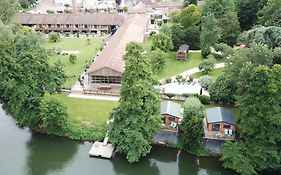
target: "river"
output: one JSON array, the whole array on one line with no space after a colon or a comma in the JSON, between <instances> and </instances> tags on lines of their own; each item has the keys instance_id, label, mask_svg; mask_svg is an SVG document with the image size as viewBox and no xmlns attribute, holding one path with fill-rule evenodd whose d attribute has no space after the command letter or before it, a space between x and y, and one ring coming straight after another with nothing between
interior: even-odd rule
<instances>
[{"instance_id":1,"label":"river","mask_svg":"<svg viewBox=\"0 0 281 175\"><path fill-rule=\"evenodd\" d=\"M4 111L0 105L0 175L233 175L233 173L223 168L221 163L215 158L200 158L180 151L159 146L154 146L149 156L140 160L140 162L132 165L128 164L122 156L117 155L112 159L110 160L98 158L89 158L88 153L93 143L85 142L78 142L67 139L44 135L32 132L27 129L22 129L17 126L15 120Z\"/></svg>"}]
</instances>

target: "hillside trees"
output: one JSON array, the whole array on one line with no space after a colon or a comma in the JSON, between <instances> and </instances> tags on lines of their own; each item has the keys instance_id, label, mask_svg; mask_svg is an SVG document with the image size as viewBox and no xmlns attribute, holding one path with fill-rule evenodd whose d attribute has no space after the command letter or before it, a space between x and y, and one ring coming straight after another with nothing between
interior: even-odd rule
<instances>
[{"instance_id":1,"label":"hillside trees","mask_svg":"<svg viewBox=\"0 0 281 175\"><path fill-rule=\"evenodd\" d=\"M125 59L126 67L122 77L122 82L120 104L111 114L110 118L115 120L110 124L109 137L110 141L114 144L118 152L125 154L128 161L131 163L138 161L140 157L147 155L151 149L150 143L151 143L154 132L160 129L161 118L160 115L160 100L158 95L152 84L153 80L150 62L144 54L144 50L140 44L132 42L128 44L126 48L127 52L124 57Z\"/></svg>"},{"instance_id":2,"label":"hillside trees","mask_svg":"<svg viewBox=\"0 0 281 175\"><path fill-rule=\"evenodd\" d=\"M276 26L281 27L281 15L280 17L281 11L281 1L279 0L268 0L268 1L264 7L259 12L259 23L265 26Z\"/></svg>"}]
</instances>

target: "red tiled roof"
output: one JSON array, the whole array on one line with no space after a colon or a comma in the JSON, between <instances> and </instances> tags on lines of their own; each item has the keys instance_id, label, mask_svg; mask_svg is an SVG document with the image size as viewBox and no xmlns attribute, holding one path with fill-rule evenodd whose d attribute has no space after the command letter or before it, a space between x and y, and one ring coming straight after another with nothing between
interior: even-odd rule
<instances>
[{"instance_id":1,"label":"red tiled roof","mask_svg":"<svg viewBox=\"0 0 281 175\"><path fill-rule=\"evenodd\" d=\"M102 51L100 55L97 57L95 61L87 71L88 73L92 73L106 67L121 73L123 72L125 68L125 64L123 59L123 55L125 54L126 45L130 42L132 41L139 42L143 42L145 34L145 30L148 22L148 17L145 15L137 14L133 14L135 15L130 15L125 22L116 32L112 37L109 42Z\"/></svg>"},{"instance_id":2,"label":"red tiled roof","mask_svg":"<svg viewBox=\"0 0 281 175\"><path fill-rule=\"evenodd\" d=\"M16 17L17 21L21 24L31 25L38 24L80 24L99 25L118 25L118 26L122 25L124 21L124 17L118 14L31 14L25 13L27 14L18 14Z\"/></svg>"}]
</instances>

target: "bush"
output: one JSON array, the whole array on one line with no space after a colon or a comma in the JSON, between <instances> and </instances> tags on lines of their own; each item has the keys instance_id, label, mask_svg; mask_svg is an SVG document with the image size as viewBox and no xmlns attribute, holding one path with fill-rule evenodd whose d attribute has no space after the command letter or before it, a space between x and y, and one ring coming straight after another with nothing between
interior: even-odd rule
<instances>
[{"instance_id":1,"label":"bush","mask_svg":"<svg viewBox=\"0 0 281 175\"><path fill-rule=\"evenodd\" d=\"M75 54L71 54L70 53L69 58L70 63L75 64L77 59L77 56Z\"/></svg>"},{"instance_id":2,"label":"bush","mask_svg":"<svg viewBox=\"0 0 281 175\"><path fill-rule=\"evenodd\" d=\"M54 14L56 12L53 10L49 9L45 11L49 14Z\"/></svg>"},{"instance_id":3,"label":"bush","mask_svg":"<svg viewBox=\"0 0 281 175\"><path fill-rule=\"evenodd\" d=\"M50 32L48 36L50 42L56 42L60 40L60 34L56 32Z\"/></svg>"},{"instance_id":4,"label":"bush","mask_svg":"<svg viewBox=\"0 0 281 175\"><path fill-rule=\"evenodd\" d=\"M179 74L179 75L176 76L176 80L179 82L182 80L183 76Z\"/></svg>"},{"instance_id":5,"label":"bush","mask_svg":"<svg viewBox=\"0 0 281 175\"><path fill-rule=\"evenodd\" d=\"M206 75L205 75L201 77L200 76L199 83L203 89L204 88L205 90L209 90L208 89L213 82L214 82L214 78L210 76Z\"/></svg>"},{"instance_id":6,"label":"bush","mask_svg":"<svg viewBox=\"0 0 281 175\"><path fill-rule=\"evenodd\" d=\"M172 81L172 79L170 78L166 78L165 81L167 83L171 83Z\"/></svg>"},{"instance_id":7,"label":"bush","mask_svg":"<svg viewBox=\"0 0 281 175\"><path fill-rule=\"evenodd\" d=\"M204 105L202 105L202 104L198 98L194 97L191 97L187 98L184 104L184 117L188 117L189 118L195 116L203 117L204 115Z\"/></svg>"},{"instance_id":8,"label":"bush","mask_svg":"<svg viewBox=\"0 0 281 175\"><path fill-rule=\"evenodd\" d=\"M192 97L196 95L188 93L183 93L182 96L186 97L187 98L188 97Z\"/></svg>"},{"instance_id":9,"label":"bush","mask_svg":"<svg viewBox=\"0 0 281 175\"><path fill-rule=\"evenodd\" d=\"M201 103L205 105L211 104L210 103L210 97L205 95L199 95L198 97Z\"/></svg>"},{"instance_id":10,"label":"bush","mask_svg":"<svg viewBox=\"0 0 281 175\"><path fill-rule=\"evenodd\" d=\"M209 55L207 60L204 60L201 64L200 62L199 69L200 70L205 74L208 74L210 72L214 69L214 65L215 61L212 55Z\"/></svg>"}]
</instances>

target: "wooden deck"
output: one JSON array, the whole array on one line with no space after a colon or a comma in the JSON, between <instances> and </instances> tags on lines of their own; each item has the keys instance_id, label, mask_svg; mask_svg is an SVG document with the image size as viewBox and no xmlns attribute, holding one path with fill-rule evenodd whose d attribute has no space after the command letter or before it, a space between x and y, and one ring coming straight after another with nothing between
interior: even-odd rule
<instances>
[{"instance_id":1,"label":"wooden deck","mask_svg":"<svg viewBox=\"0 0 281 175\"><path fill-rule=\"evenodd\" d=\"M112 144L108 143L108 137L105 137L104 141L102 142L97 142L99 141L94 142L93 146L92 147L89 152L90 157L91 156L107 158L111 158L113 156L114 150L114 146Z\"/></svg>"},{"instance_id":2,"label":"wooden deck","mask_svg":"<svg viewBox=\"0 0 281 175\"><path fill-rule=\"evenodd\" d=\"M203 119L204 131L204 137L207 139L222 140L235 140L235 134L231 135L223 134L218 131L208 131L207 127L207 123L205 118Z\"/></svg>"}]
</instances>

